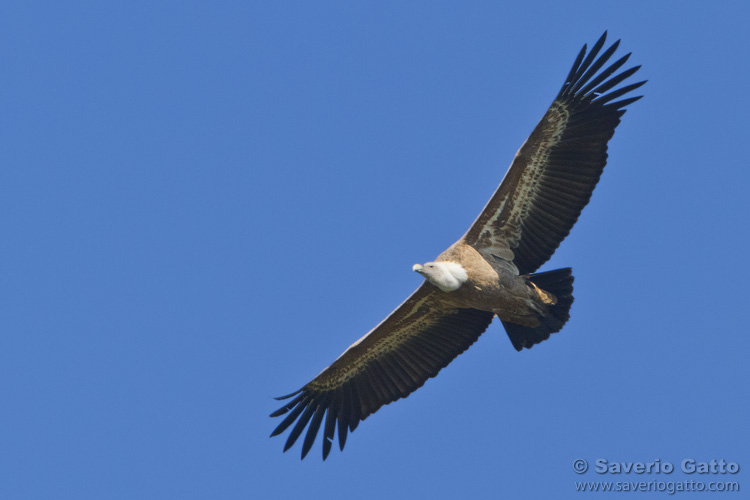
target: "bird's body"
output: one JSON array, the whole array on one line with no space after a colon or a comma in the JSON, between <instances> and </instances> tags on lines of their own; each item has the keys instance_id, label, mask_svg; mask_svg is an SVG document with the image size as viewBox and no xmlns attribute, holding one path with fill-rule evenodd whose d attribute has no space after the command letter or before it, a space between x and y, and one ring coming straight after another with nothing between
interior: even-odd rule
<instances>
[{"instance_id":1,"label":"bird's body","mask_svg":"<svg viewBox=\"0 0 750 500\"><path fill-rule=\"evenodd\" d=\"M287 415L272 433L273 437L293 425L285 446L285 452L308 427L302 448L303 459L323 426L323 459L329 454L336 431L342 451L348 434L363 420L384 405L411 394L475 342L497 315L518 352L544 341L566 324L573 299L573 278L570 268L535 273L566 237L591 196L607 161L607 144L627 107L641 96L617 99L646 83L642 81L611 90L639 70L637 66L616 74L630 54L604 67L619 45L619 40L602 53L606 32L587 53L584 45L557 96L517 154L503 180L468 232L433 261L412 268L426 278L413 294L375 328L353 344L315 378L299 390L279 399L292 399L270 416Z\"/></svg>"},{"instance_id":2,"label":"bird's body","mask_svg":"<svg viewBox=\"0 0 750 500\"><path fill-rule=\"evenodd\" d=\"M447 307L470 308L492 312L504 320L530 327L539 326L539 316L545 314L549 306L557 302L548 294L536 287L526 278L519 275L517 270L511 262L477 249L470 245L462 238L437 257L434 264L438 266L447 264L459 267L467 277L459 287L450 291L442 290L437 283L432 282L426 268L430 263L414 270L426 276L427 280L439 289L433 292Z\"/></svg>"}]
</instances>

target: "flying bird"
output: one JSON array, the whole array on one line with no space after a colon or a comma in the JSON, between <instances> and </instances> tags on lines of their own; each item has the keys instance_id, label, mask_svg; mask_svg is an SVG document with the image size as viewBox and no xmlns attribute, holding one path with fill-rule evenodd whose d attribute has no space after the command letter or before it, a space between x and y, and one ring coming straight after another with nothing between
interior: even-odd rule
<instances>
[{"instance_id":1,"label":"flying bird","mask_svg":"<svg viewBox=\"0 0 750 500\"><path fill-rule=\"evenodd\" d=\"M409 395L470 347L498 316L516 350L533 347L561 329L568 319L573 297L573 276L570 268L534 273L545 263L568 234L590 198L607 161L607 145L628 106L643 96L621 98L647 82L643 81L613 89L637 72L640 65L617 73L630 57L629 53L604 68L619 45L619 40L600 53L606 41L606 31L588 52L584 44L561 89L537 126L516 154L502 182L467 233L431 262L413 265L413 270L426 278L422 285L380 324L348 348L334 362L298 391L276 399L292 399L270 416L286 415L270 436L278 435L293 425L283 451L291 447L307 427L301 454L304 459L323 425L322 459L328 456L336 433L342 451L349 431L354 431L360 422L386 404Z\"/></svg>"}]
</instances>

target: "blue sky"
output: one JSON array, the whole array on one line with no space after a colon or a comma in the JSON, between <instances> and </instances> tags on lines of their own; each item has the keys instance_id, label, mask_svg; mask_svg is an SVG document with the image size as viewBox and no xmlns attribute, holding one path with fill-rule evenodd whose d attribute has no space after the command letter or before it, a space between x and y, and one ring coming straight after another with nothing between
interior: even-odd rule
<instances>
[{"instance_id":1,"label":"blue sky","mask_svg":"<svg viewBox=\"0 0 750 500\"><path fill-rule=\"evenodd\" d=\"M737 480L747 490L750 464L747 393L750 334L746 321L748 218L748 7L737 1L714 4L575 2L474 2L6 2L0 8L0 214L0 401L0 497L9 499L258 498L577 498L574 483L580 480ZM432 259L463 234L497 186L515 153L553 99L582 43L593 43L606 28L649 82L610 142L610 160L594 196L571 234L543 270L571 266L577 279L571 320L562 332L530 351L517 354L496 322L473 347L417 392L370 417L349 437L346 450L321 461L319 440L306 460L299 461L299 445L283 455L284 438L269 439L277 397L301 387L399 304L421 282L410 265ZM732 477L575 474L574 459L634 462L726 459L745 468Z\"/></svg>"}]
</instances>

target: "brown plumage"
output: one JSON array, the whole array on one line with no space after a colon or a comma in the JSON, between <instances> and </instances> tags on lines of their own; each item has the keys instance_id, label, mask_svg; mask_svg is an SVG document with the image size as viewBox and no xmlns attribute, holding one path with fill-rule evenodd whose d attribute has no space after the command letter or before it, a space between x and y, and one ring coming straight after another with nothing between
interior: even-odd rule
<instances>
[{"instance_id":1,"label":"brown plumage","mask_svg":"<svg viewBox=\"0 0 750 500\"><path fill-rule=\"evenodd\" d=\"M336 431L342 451L349 431L382 406L412 393L474 343L498 315L515 349L530 348L561 329L568 319L573 297L573 277L569 268L530 275L548 260L571 229L589 199L607 161L607 144L627 107L641 96L616 100L646 83L640 82L611 90L638 70L638 66L614 75L631 55L624 56L602 70L619 45L619 40L599 55L606 38L606 31L587 54L585 44L556 98L516 156L499 187L467 233L432 262L413 266L427 280L377 327L347 349L342 355L303 388L279 399L292 399L270 416L287 415L271 434L275 436L293 425L284 449L289 449L307 428L301 454L304 459L323 425L323 459L329 454Z\"/></svg>"}]
</instances>

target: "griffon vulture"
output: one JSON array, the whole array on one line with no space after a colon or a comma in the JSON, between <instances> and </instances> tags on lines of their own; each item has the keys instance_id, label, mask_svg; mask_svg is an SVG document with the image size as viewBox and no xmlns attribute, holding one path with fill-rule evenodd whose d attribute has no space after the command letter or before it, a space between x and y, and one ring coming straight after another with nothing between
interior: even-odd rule
<instances>
[{"instance_id":1,"label":"griffon vulture","mask_svg":"<svg viewBox=\"0 0 750 500\"><path fill-rule=\"evenodd\" d=\"M567 235L590 198L607 161L607 145L627 107L642 96L619 99L644 84L645 80L611 90L634 74L640 66L616 73L628 60L630 53L605 67L619 45L619 40L599 54L606 40L606 31L587 54L586 45L581 49L558 95L515 157L502 182L468 232L433 261L412 268L426 279L418 289L380 324L356 342L303 388L279 399L293 398L271 416L287 415L270 435L274 437L293 425L284 449L289 449L308 426L301 450L304 459L323 425L323 459L329 454L337 430L340 449L344 448L348 432L382 406L409 395L474 343L498 315L516 351L534 346L560 330L569 318L574 280L570 268L534 273L552 254Z\"/></svg>"}]
</instances>

